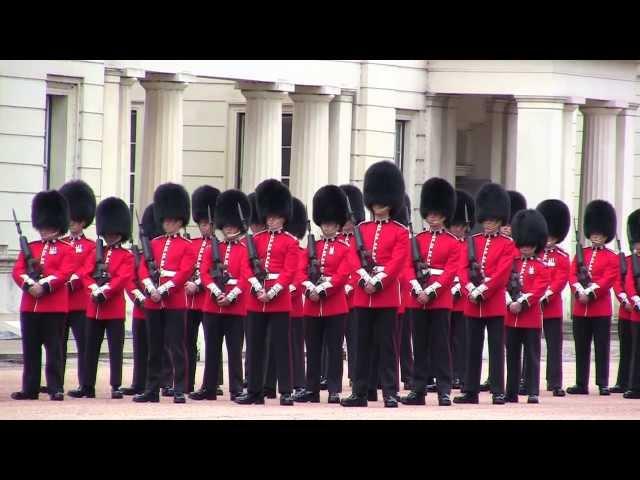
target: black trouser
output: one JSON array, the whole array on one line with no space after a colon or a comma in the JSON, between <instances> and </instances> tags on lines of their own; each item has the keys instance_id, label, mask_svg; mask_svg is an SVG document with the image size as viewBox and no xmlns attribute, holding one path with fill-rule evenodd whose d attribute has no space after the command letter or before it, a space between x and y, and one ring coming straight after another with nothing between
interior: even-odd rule
<instances>
[{"instance_id":1,"label":"black trouser","mask_svg":"<svg viewBox=\"0 0 640 480\"><path fill-rule=\"evenodd\" d=\"M342 353L342 342L344 337L345 315L336 315L327 317L305 317L305 334L307 361L306 388L311 392L320 392L321 360L323 345L326 345L328 352L327 358L328 362L327 379L329 394L340 393L342 389L343 366Z\"/></svg>"},{"instance_id":2,"label":"black trouser","mask_svg":"<svg viewBox=\"0 0 640 480\"><path fill-rule=\"evenodd\" d=\"M575 341L576 361L576 384L580 387L588 388L589 382L591 346L592 338L595 348L596 384L600 387L607 387L609 382L610 338L611 317L607 316L599 317L577 317L573 316L573 332Z\"/></svg>"},{"instance_id":3,"label":"black trouser","mask_svg":"<svg viewBox=\"0 0 640 480\"><path fill-rule=\"evenodd\" d=\"M247 317L246 314L243 318L243 327L244 335L245 343L244 341L245 346L244 367L244 372L245 380L248 379L248 374L249 376L248 369L249 365L248 356L248 346L249 330Z\"/></svg>"},{"instance_id":4,"label":"black trouser","mask_svg":"<svg viewBox=\"0 0 640 480\"><path fill-rule=\"evenodd\" d=\"M371 349L370 360L369 375L368 386L368 390L372 391L378 389L381 385L380 357L380 346L375 344L372 350ZM397 330L394 334L396 338L394 338L394 342L397 337ZM397 344L395 346L396 352L399 350Z\"/></svg>"},{"instance_id":5,"label":"black trouser","mask_svg":"<svg viewBox=\"0 0 640 480\"><path fill-rule=\"evenodd\" d=\"M552 390L562 388L563 379L562 376L562 357L563 335L562 328L563 318L549 318L543 320L543 329L547 351L546 366L546 381L548 388Z\"/></svg>"},{"instance_id":6,"label":"black trouser","mask_svg":"<svg viewBox=\"0 0 640 480\"><path fill-rule=\"evenodd\" d=\"M205 343L205 367L202 385L203 389L214 392L221 383L220 373L222 360L222 344L225 339L228 355L228 369L230 394L239 395L242 391L242 354L243 332L242 317L235 315L228 315L204 313L203 324Z\"/></svg>"},{"instance_id":7,"label":"black trouser","mask_svg":"<svg viewBox=\"0 0 640 480\"><path fill-rule=\"evenodd\" d=\"M73 333L77 351L77 370L78 386L84 385L85 365L86 349L85 351L86 337L86 325L87 319L85 310L79 311L72 311L67 314L64 331L64 337L62 347L62 385L64 385L66 366L67 353L69 334L70 329Z\"/></svg>"},{"instance_id":8,"label":"black trouser","mask_svg":"<svg viewBox=\"0 0 640 480\"><path fill-rule=\"evenodd\" d=\"M328 348L326 344L327 343L324 343L322 348L321 355L321 377L326 379L327 378L328 366Z\"/></svg>"},{"instance_id":9,"label":"black trouser","mask_svg":"<svg viewBox=\"0 0 640 480\"><path fill-rule=\"evenodd\" d=\"M50 394L62 391L63 386L62 355L62 341L65 325L66 313L40 313L20 312L20 318L23 356L23 368L22 391L28 394L38 394L40 386L42 355L42 346L44 345L46 353L46 363L45 372L48 390Z\"/></svg>"},{"instance_id":10,"label":"black trouser","mask_svg":"<svg viewBox=\"0 0 640 480\"><path fill-rule=\"evenodd\" d=\"M166 342L163 348L162 357L161 378L160 383L162 388L169 387L169 388L173 387L174 381L174 373L173 360L171 356L171 351L169 346Z\"/></svg>"},{"instance_id":11,"label":"black trouser","mask_svg":"<svg viewBox=\"0 0 640 480\"><path fill-rule=\"evenodd\" d=\"M133 368L132 389L143 391L145 388L147 374L148 352L148 336L146 324L145 325L146 320L134 318L132 322L133 346L133 360L134 358Z\"/></svg>"},{"instance_id":12,"label":"black trouser","mask_svg":"<svg viewBox=\"0 0 640 480\"><path fill-rule=\"evenodd\" d=\"M265 370L264 390L276 391L277 379L276 362L275 357L272 353L277 349L274 345L274 340L272 337L269 341L269 347L265 351L266 356L264 360Z\"/></svg>"},{"instance_id":13,"label":"black trouser","mask_svg":"<svg viewBox=\"0 0 640 480\"><path fill-rule=\"evenodd\" d=\"M629 385L631 363L632 347L631 320L627 320L618 318L618 325L619 350L619 364L616 384L621 386L626 390Z\"/></svg>"},{"instance_id":14,"label":"black trouser","mask_svg":"<svg viewBox=\"0 0 640 480\"><path fill-rule=\"evenodd\" d=\"M146 390L154 393L159 391L163 358L163 351L166 344L170 349L174 372L173 384L175 394L182 394L187 386L188 368L186 357L185 334L186 310L178 309L174 310L168 309L161 310L147 310L147 323L149 343L148 376Z\"/></svg>"},{"instance_id":15,"label":"black trouser","mask_svg":"<svg viewBox=\"0 0 640 480\"><path fill-rule=\"evenodd\" d=\"M92 388L95 388L96 379L99 355L106 330L109 351L110 373L110 384L114 390L120 387L122 383L122 375L123 355L125 328L123 319L98 320L92 319L88 319L86 327L86 373L84 386Z\"/></svg>"},{"instance_id":16,"label":"black trouser","mask_svg":"<svg viewBox=\"0 0 640 480\"><path fill-rule=\"evenodd\" d=\"M430 374L434 374L436 379L438 394L449 394L451 389L451 357L449 343L449 329L450 309L434 309L430 310L416 309L411 309L411 316L413 320L413 339L415 363L413 382L415 391L424 392Z\"/></svg>"},{"instance_id":17,"label":"black trouser","mask_svg":"<svg viewBox=\"0 0 640 480\"><path fill-rule=\"evenodd\" d=\"M356 339L356 316L352 308L347 315L346 320L345 339L346 337L347 350L348 378L353 381L355 374L355 364L356 350L357 350L355 341Z\"/></svg>"},{"instance_id":18,"label":"black trouser","mask_svg":"<svg viewBox=\"0 0 640 480\"><path fill-rule=\"evenodd\" d=\"M528 367L525 379L525 384L528 395L539 395L540 362L541 350L541 333L540 329L530 328L522 328L506 327L506 348L507 370L507 383L506 392L508 396L517 397L520 383L523 348Z\"/></svg>"},{"instance_id":19,"label":"black trouser","mask_svg":"<svg viewBox=\"0 0 640 480\"><path fill-rule=\"evenodd\" d=\"M186 335L186 342L188 366L188 373L189 371L187 392L191 392L194 391L195 383L196 367L198 352L198 347L197 343L200 324L201 324L203 315L202 311L196 310L187 310Z\"/></svg>"},{"instance_id":20,"label":"black trouser","mask_svg":"<svg viewBox=\"0 0 640 480\"><path fill-rule=\"evenodd\" d=\"M371 368L371 355L375 348L380 348L380 371L383 394L388 395L396 395L399 389L399 357L397 349L396 332L397 308L355 308L355 313L358 318L356 332L357 346L355 380L353 384L353 391L357 396L364 397L367 393Z\"/></svg>"},{"instance_id":21,"label":"black trouser","mask_svg":"<svg viewBox=\"0 0 640 480\"><path fill-rule=\"evenodd\" d=\"M305 337L305 323L304 318L291 318L291 342L293 369L293 375L292 382L294 389L304 388L305 384L305 353L304 349Z\"/></svg>"},{"instance_id":22,"label":"black trouser","mask_svg":"<svg viewBox=\"0 0 640 480\"><path fill-rule=\"evenodd\" d=\"M400 362L400 378L403 383L410 383L412 380L414 368L414 353L412 349L412 316L409 314L400 314L398 317L398 329L399 329L397 337L399 342Z\"/></svg>"},{"instance_id":23,"label":"black trouser","mask_svg":"<svg viewBox=\"0 0 640 480\"><path fill-rule=\"evenodd\" d=\"M467 320L463 312L459 311L451 311L450 336L450 345L452 360L452 372L453 378L463 380L465 375L467 359L468 341L468 329Z\"/></svg>"},{"instance_id":24,"label":"black trouser","mask_svg":"<svg viewBox=\"0 0 640 480\"><path fill-rule=\"evenodd\" d=\"M273 355L276 366L278 389L281 394L291 394L292 365L289 312L274 312L270 313L248 312L248 325L250 333L248 341L249 363L248 393L254 395L262 395L265 383L265 364L264 359L269 357L270 350L274 351L275 355Z\"/></svg>"},{"instance_id":25,"label":"black trouser","mask_svg":"<svg viewBox=\"0 0 640 480\"><path fill-rule=\"evenodd\" d=\"M632 346L632 358L630 370L629 390L640 391L640 323L636 322L631 322Z\"/></svg>"},{"instance_id":26,"label":"black trouser","mask_svg":"<svg viewBox=\"0 0 640 480\"><path fill-rule=\"evenodd\" d=\"M494 317L468 317L469 346L466 373L464 384L464 392L475 394L479 393L482 364L482 354L486 327L488 336L489 358L489 375L491 383L491 393L496 394L504 394L504 369L505 357L504 334L504 317L499 315Z\"/></svg>"}]
</instances>

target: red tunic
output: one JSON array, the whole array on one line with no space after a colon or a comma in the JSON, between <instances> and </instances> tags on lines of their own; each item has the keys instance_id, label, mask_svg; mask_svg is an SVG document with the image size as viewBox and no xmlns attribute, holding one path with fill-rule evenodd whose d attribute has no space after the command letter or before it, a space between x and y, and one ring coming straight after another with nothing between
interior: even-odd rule
<instances>
[{"instance_id":1,"label":"red tunic","mask_svg":"<svg viewBox=\"0 0 640 480\"><path fill-rule=\"evenodd\" d=\"M551 248L546 248L539 253L539 257L549 270L549 275L550 279L548 288L546 289L545 296L548 300L548 303L542 306L543 310L543 318L547 319L554 318L563 318L563 309L562 292L566 286L569 278L570 264L569 254L559 247L555 246Z\"/></svg>"},{"instance_id":2,"label":"red tunic","mask_svg":"<svg viewBox=\"0 0 640 480\"><path fill-rule=\"evenodd\" d=\"M264 303L258 300L254 294L247 295L247 311L264 313L279 312L291 312L291 297L289 286L295 279L298 267L299 255L300 248L298 239L289 233L282 230L272 232L265 230L253 235L258 257L269 275L264 286L266 293L277 284L282 289L271 301ZM254 277L252 272L250 280Z\"/></svg>"},{"instance_id":3,"label":"red tunic","mask_svg":"<svg viewBox=\"0 0 640 480\"><path fill-rule=\"evenodd\" d=\"M72 246L76 263L72 274L68 282L70 292L69 297L69 311L85 311L90 300L84 287L81 277L88 258L95 258L95 241L86 238L83 233L80 237L76 238L72 236L68 236L62 239Z\"/></svg>"},{"instance_id":4,"label":"red tunic","mask_svg":"<svg viewBox=\"0 0 640 480\"><path fill-rule=\"evenodd\" d=\"M220 257L228 272L229 278L226 285L222 286L216 284L211 275L211 270L213 263L211 251L212 245L210 244L206 247L200 269L200 277L205 288L205 300L202 308L203 312L208 313L241 316L246 316L246 300L249 295L250 286L246 280L252 275L249 267L247 247L242 241L232 241L219 242ZM237 296L235 301L228 306L224 307L218 305L215 298L212 294L212 289L222 291L227 295L234 291Z\"/></svg>"},{"instance_id":5,"label":"red tunic","mask_svg":"<svg viewBox=\"0 0 640 480\"><path fill-rule=\"evenodd\" d=\"M358 279L358 275L351 272L347 281L344 288L348 307L350 311L353 307L353 299L354 295L353 293L357 284ZM350 247L351 243L356 241L353 238L353 234L340 233L341 237L344 242Z\"/></svg>"},{"instance_id":6,"label":"red tunic","mask_svg":"<svg viewBox=\"0 0 640 480\"><path fill-rule=\"evenodd\" d=\"M585 305L574 299L573 304L573 315L579 317L587 317L612 316L612 304L610 291L619 275L619 267L618 258L615 252L605 247L601 247L594 251L593 246L583 248L585 266L587 267L593 283L599 285L595 292L596 298ZM571 264L570 275L570 282L572 293L575 294L577 279L577 264L575 256Z\"/></svg>"},{"instance_id":7,"label":"red tunic","mask_svg":"<svg viewBox=\"0 0 640 480\"><path fill-rule=\"evenodd\" d=\"M326 292L326 297L321 297L318 303L305 298L304 307L304 316L317 317L325 317L346 314L349 310L344 289L350 275L350 267L347 259L351 248L340 238L317 240L315 246L317 259L318 259L322 276L318 284ZM312 286L308 276L308 268L309 262L306 250L303 258L302 269L304 276L302 282L302 290Z\"/></svg>"},{"instance_id":8,"label":"red tunic","mask_svg":"<svg viewBox=\"0 0 640 480\"><path fill-rule=\"evenodd\" d=\"M97 286L92 276L95 266L95 259L87 256L82 273L82 278L85 289L85 293L89 299L87 306L87 318L99 320L110 320L115 319L124 320L126 316L126 305L124 295L124 289L132 282L134 263L134 257L130 251L119 246L113 247L105 246L104 252L105 258L105 265L111 278L101 289L107 300L102 303L96 303L91 300L91 293Z\"/></svg>"},{"instance_id":9,"label":"red tunic","mask_svg":"<svg viewBox=\"0 0 640 480\"><path fill-rule=\"evenodd\" d=\"M144 295L144 286L140 283L138 275L139 267L135 265L135 256L134 259L134 263L132 266L132 273L130 277L129 281L125 288L126 293L132 302L134 303L132 315L133 318L142 320L146 318L145 317L144 309L135 302L136 298L136 293ZM141 253L140 262L144 261Z\"/></svg>"},{"instance_id":10,"label":"red tunic","mask_svg":"<svg viewBox=\"0 0 640 480\"><path fill-rule=\"evenodd\" d=\"M291 308L290 317L300 319L304 317L304 303L302 282L306 279L306 274L304 270L304 266L306 261L307 250L301 246L299 246L298 259L298 267L293 281L290 285L289 289L291 297Z\"/></svg>"},{"instance_id":11,"label":"red tunic","mask_svg":"<svg viewBox=\"0 0 640 480\"><path fill-rule=\"evenodd\" d=\"M416 274L411 255L407 255L407 262L404 276L405 280L403 301L407 304L407 308L424 310L441 309L451 309L453 305L451 289L458 270L460 261L459 257L460 253L459 240L451 233L443 229L437 232L426 231L419 233L416 237L421 258L427 265L431 273L424 289L431 287L435 288L436 297L432 299L425 305L419 303L412 293L417 286ZM409 240L407 251L411 252L411 241Z\"/></svg>"},{"instance_id":12,"label":"red tunic","mask_svg":"<svg viewBox=\"0 0 640 480\"><path fill-rule=\"evenodd\" d=\"M630 295L626 292L625 283L625 279L623 279L621 273L617 277L614 283L613 287L614 293L618 301L619 305L618 316L619 320L625 320L629 321L631 318L631 312L627 310L624 306L624 302L625 300L629 301ZM627 267L627 272L631 267L630 259L631 260L630 255L627 255L625 260Z\"/></svg>"},{"instance_id":13,"label":"red tunic","mask_svg":"<svg viewBox=\"0 0 640 480\"><path fill-rule=\"evenodd\" d=\"M373 261L377 268L374 274L381 273L387 275L382 280L382 289L369 295L359 283L359 271L361 267L355 240L351 241L349 260L355 285L353 303L353 307L364 308L393 308L398 309L400 305L401 292L399 278L406 264L406 258L408 254L408 229L398 222L391 220L382 221L364 221L358 225L362 236L365 249L371 252Z\"/></svg>"},{"instance_id":14,"label":"red tunic","mask_svg":"<svg viewBox=\"0 0 640 480\"><path fill-rule=\"evenodd\" d=\"M550 282L550 272L541 259L534 257L523 259L520 256L516 261L515 268L519 271L522 296L520 298L522 304L526 301L527 307L523 305L523 309L520 313L516 314L511 313L507 307L507 314L505 318L505 325L510 327L542 329L542 325L543 315L540 300L544 294ZM512 301L517 301L520 299L513 298Z\"/></svg>"},{"instance_id":15,"label":"red tunic","mask_svg":"<svg viewBox=\"0 0 640 480\"><path fill-rule=\"evenodd\" d=\"M625 278L625 289L633 305L638 304L640 307L640 291L636 290L635 279L634 281L633 273L631 256L628 256L627 260L628 264L627 269L627 274ZM630 318L632 322L640 322L640 312L634 307L631 313L631 318Z\"/></svg>"},{"instance_id":16,"label":"red tunic","mask_svg":"<svg viewBox=\"0 0 640 480\"><path fill-rule=\"evenodd\" d=\"M452 294L452 312L464 312L465 302L466 296L468 292L460 283L460 268L462 256L466 254L466 246L464 238L460 238L456 237L458 243L458 247L459 263L456 270L456 275L453 280L452 289L454 289L461 295L457 296Z\"/></svg>"},{"instance_id":17,"label":"red tunic","mask_svg":"<svg viewBox=\"0 0 640 480\"><path fill-rule=\"evenodd\" d=\"M192 275L195 262L195 257L191 245L191 241L175 233L175 235L169 236L165 235L154 238L151 242L151 246L155 262L161 272L160 279L160 285L169 284L168 296L164 296L160 302L156 303L149 296L145 302L144 308L148 310L173 309L187 309L186 295L184 289L184 284ZM143 259L140 264L139 271L139 277L145 288L151 281L146 263Z\"/></svg>"},{"instance_id":18,"label":"red tunic","mask_svg":"<svg viewBox=\"0 0 640 480\"><path fill-rule=\"evenodd\" d=\"M202 282L199 276L200 268L202 262L206 247L212 243L208 238L200 238L192 239L192 243L193 253L196 260L194 270L196 279L194 283L198 286L200 286ZM195 294L191 296L187 295L187 305L190 310L202 311L205 300L207 296L207 292L203 288ZM191 278L187 279L191 281Z\"/></svg>"},{"instance_id":19,"label":"red tunic","mask_svg":"<svg viewBox=\"0 0 640 480\"><path fill-rule=\"evenodd\" d=\"M75 268L76 260L73 248L66 241L54 240L49 242L39 241L30 242L29 246L34 259L40 259L40 266L42 270L42 279L38 281L41 285L48 284L51 292L46 294L37 299L27 292L23 292L20 307L20 312L47 313L68 313L68 295L66 284ZM20 252L12 272L12 276L16 284L22 288L25 283L31 284L32 282L27 275L27 269L23 254Z\"/></svg>"},{"instance_id":20,"label":"red tunic","mask_svg":"<svg viewBox=\"0 0 640 480\"><path fill-rule=\"evenodd\" d=\"M480 268L485 278L483 284L487 288L483 293L484 300L476 304L471 301L467 295L465 302L465 316L470 317L480 318L506 315L505 290L512 264L512 259L519 254L511 238L502 234L485 235L481 232L472 236L474 242ZM462 288L466 289L470 283L469 272L469 262L466 250L460 261L461 268L459 272Z\"/></svg>"}]
</instances>

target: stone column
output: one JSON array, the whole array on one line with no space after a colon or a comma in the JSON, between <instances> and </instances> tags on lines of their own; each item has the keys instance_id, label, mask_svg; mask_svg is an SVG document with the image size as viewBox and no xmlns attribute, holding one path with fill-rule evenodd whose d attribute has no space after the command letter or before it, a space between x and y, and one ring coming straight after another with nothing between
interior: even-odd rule
<instances>
[{"instance_id":1,"label":"stone column","mask_svg":"<svg viewBox=\"0 0 640 480\"><path fill-rule=\"evenodd\" d=\"M561 194L558 198L565 202L569 209L572 219L574 218L576 207L575 199L579 195L579 191L576 191L576 165L577 161L576 156L576 129L575 118L578 105L573 103L564 104L562 122L563 147L562 172L562 187ZM569 235L565 241L567 245L571 240L573 236Z\"/></svg>"},{"instance_id":2,"label":"stone column","mask_svg":"<svg viewBox=\"0 0 640 480\"><path fill-rule=\"evenodd\" d=\"M105 73L103 100L103 127L101 180L100 197L105 198L118 194L119 174L119 149L120 141L119 137L120 129L120 75L115 71L107 69Z\"/></svg>"},{"instance_id":3,"label":"stone column","mask_svg":"<svg viewBox=\"0 0 640 480\"><path fill-rule=\"evenodd\" d=\"M329 183L339 185L349 183L351 178L351 154L353 102L354 96L343 92L341 95L337 95L329 105Z\"/></svg>"},{"instance_id":4,"label":"stone column","mask_svg":"<svg viewBox=\"0 0 640 480\"><path fill-rule=\"evenodd\" d=\"M623 250L625 248L627 238L626 227L626 222L629 215L633 210L634 164L635 142L634 142L638 104L630 104L628 108L622 110L617 116L616 135L616 149L615 206L618 217L618 235L621 241Z\"/></svg>"},{"instance_id":5,"label":"stone column","mask_svg":"<svg viewBox=\"0 0 640 480\"><path fill-rule=\"evenodd\" d=\"M425 148L424 171L425 179L435 176L440 176L443 154L447 148L443 144L444 137L443 132L446 128L444 114L447 104L447 97L427 92L425 102L425 113L424 117L425 135Z\"/></svg>"},{"instance_id":6,"label":"stone column","mask_svg":"<svg viewBox=\"0 0 640 480\"><path fill-rule=\"evenodd\" d=\"M515 188L515 167L517 156L517 132L518 128L517 103L513 101L507 104L504 111L504 140L503 171L503 177L504 185L509 189Z\"/></svg>"},{"instance_id":7,"label":"stone column","mask_svg":"<svg viewBox=\"0 0 640 480\"><path fill-rule=\"evenodd\" d=\"M247 193L252 192L258 183L269 178L281 179L282 173L282 104L286 96L286 91L273 87L241 83L239 87L247 101L246 107L244 143L245 152L243 161L241 186L243 191Z\"/></svg>"},{"instance_id":8,"label":"stone column","mask_svg":"<svg viewBox=\"0 0 640 480\"><path fill-rule=\"evenodd\" d=\"M140 198L140 212L152 201L154 192L158 185L167 182L182 183L183 165L182 161L183 139L183 93L188 84L182 82L146 80L140 82L145 90L144 138L141 170L142 176Z\"/></svg>"},{"instance_id":9,"label":"stone column","mask_svg":"<svg viewBox=\"0 0 640 480\"><path fill-rule=\"evenodd\" d=\"M131 87L136 82L136 78L126 77L120 78L119 98L119 136L118 165L119 179L116 195L128 203L130 195L130 183L129 179L130 173L131 147Z\"/></svg>"},{"instance_id":10,"label":"stone column","mask_svg":"<svg viewBox=\"0 0 640 480\"><path fill-rule=\"evenodd\" d=\"M508 104L508 100L497 98L490 98L487 103L487 113L489 117L491 126L490 174L490 178L492 182L503 183L503 173L505 169L503 166L505 154L505 135L506 131L505 124L505 110Z\"/></svg>"},{"instance_id":11,"label":"stone column","mask_svg":"<svg viewBox=\"0 0 640 480\"><path fill-rule=\"evenodd\" d=\"M312 215L312 199L315 192L329 182L329 103L335 96L328 94L315 94L297 93L289 95L294 103L291 162L291 177L290 184L292 194L298 198L306 205L309 219Z\"/></svg>"},{"instance_id":12,"label":"stone column","mask_svg":"<svg viewBox=\"0 0 640 480\"><path fill-rule=\"evenodd\" d=\"M443 109L443 138L442 142L443 146L442 158L440 166L440 176L446 179L453 185L455 185L456 166L457 156L457 102L455 96L449 96L446 100L446 108Z\"/></svg>"},{"instance_id":13,"label":"stone column","mask_svg":"<svg viewBox=\"0 0 640 480\"><path fill-rule=\"evenodd\" d=\"M533 207L544 199L560 197L563 189L562 178L563 146L562 124L565 98L551 97L532 97L517 97L517 149L515 167L515 189L524 195L528 204Z\"/></svg>"},{"instance_id":14,"label":"stone column","mask_svg":"<svg viewBox=\"0 0 640 480\"><path fill-rule=\"evenodd\" d=\"M616 133L617 117L621 110L619 106L614 105L610 102L592 102L588 105L580 108L584 116L583 149L581 176L580 212L583 212L585 206L593 199L603 199L615 204L616 198L615 190L616 186L616 147L617 137Z\"/></svg>"}]
</instances>

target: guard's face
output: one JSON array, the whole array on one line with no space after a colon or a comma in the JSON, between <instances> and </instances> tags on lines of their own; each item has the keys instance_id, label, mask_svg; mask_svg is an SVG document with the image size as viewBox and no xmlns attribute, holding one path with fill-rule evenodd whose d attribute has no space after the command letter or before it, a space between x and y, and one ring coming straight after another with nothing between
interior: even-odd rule
<instances>
[{"instance_id":1,"label":"guard's face","mask_svg":"<svg viewBox=\"0 0 640 480\"><path fill-rule=\"evenodd\" d=\"M519 248L521 254L526 257L530 257L534 255L535 253L535 247L529 246L524 246Z\"/></svg>"},{"instance_id":2,"label":"guard's face","mask_svg":"<svg viewBox=\"0 0 640 480\"><path fill-rule=\"evenodd\" d=\"M465 224L461 224L457 225L451 225L449 229L451 233L460 238L466 235L467 228Z\"/></svg>"},{"instance_id":3,"label":"guard's face","mask_svg":"<svg viewBox=\"0 0 640 480\"><path fill-rule=\"evenodd\" d=\"M354 225L351 221L347 221L343 226L341 231L347 234L353 234L354 230Z\"/></svg>"},{"instance_id":4,"label":"guard's face","mask_svg":"<svg viewBox=\"0 0 640 480\"><path fill-rule=\"evenodd\" d=\"M589 238L590 241L596 246L604 245L606 238L605 236L599 233L593 233Z\"/></svg>"},{"instance_id":5,"label":"guard's face","mask_svg":"<svg viewBox=\"0 0 640 480\"><path fill-rule=\"evenodd\" d=\"M385 217L389 216L390 212L390 207L388 206L384 206L376 204L372 205L372 210L375 216L381 217Z\"/></svg>"},{"instance_id":6,"label":"guard's face","mask_svg":"<svg viewBox=\"0 0 640 480\"><path fill-rule=\"evenodd\" d=\"M165 219L163 222L163 229L165 233L170 234L172 235L176 233L182 228L183 224L181 220L177 219Z\"/></svg>"},{"instance_id":7,"label":"guard's face","mask_svg":"<svg viewBox=\"0 0 640 480\"><path fill-rule=\"evenodd\" d=\"M59 232L57 230L47 227L44 228L38 231L40 235L42 240L46 241L55 239L59 236Z\"/></svg>"},{"instance_id":8,"label":"guard's face","mask_svg":"<svg viewBox=\"0 0 640 480\"><path fill-rule=\"evenodd\" d=\"M238 227L231 225L225 225L222 230L225 237L226 238L230 239L235 237L236 236L240 233L240 229Z\"/></svg>"},{"instance_id":9,"label":"guard's face","mask_svg":"<svg viewBox=\"0 0 640 480\"><path fill-rule=\"evenodd\" d=\"M337 234L339 230L339 227L337 223L322 223L321 226L322 231L324 236L331 238Z\"/></svg>"},{"instance_id":10,"label":"guard's face","mask_svg":"<svg viewBox=\"0 0 640 480\"><path fill-rule=\"evenodd\" d=\"M504 235L511 237L512 236L512 232L511 225L500 226L500 232Z\"/></svg>"},{"instance_id":11,"label":"guard's face","mask_svg":"<svg viewBox=\"0 0 640 480\"><path fill-rule=\"evenodd\" d=\"M482 224L484 231L488 233L492 233L496 231L500 228L501 224L501 220L490 219L489 220L485 220Z\"/></svg>"},{"instance_id":12,"label":"guard's face","mask_svg":"<svg viewBox=\"0 0 640 480\"><path fill-rule=\"evenodd\" d=\"M283 217L271 215L269 216L268 216L266 220L267 226L270 230L278 230L282 228L284 224L285 220Z\"/></svg>"},{"instance_id":13,"label":"guard's face","mask_svg":"<svg viewBox=\"0 0 640 480\"><path fill-rule=\"evenodd\" d=\"M208 219L206 220L200 220L198 223L199 231L200 229L200 234L203 236L210 236L212 233L212 229L210 224L209 223Z\"/></svg>"},{"instance_id":14,"label":"guard's face","mask_svg":"<svg viewBox=\"0 0 640 480\"><path fill-rule=\"evenodd\" d=\"M80 234L85 227L85 223L83 222L77 222L73 220L70 220L69 225L69 230L71 234L76 235Z\"/></svg>"},{"instance_id":15,"label":"guard's face","mask_svg":"<svg viewBox=\"0 0 640 480\"><path fill-rule=\"evenodd\" d=\"M108 235L104 235L104 238L109 246L117 243L121 241L122 240L122 236L117 234L106 234Z\"/></svg>"},{"instance_id":16,"label":"guard's face","mask_svg":"<svg viewBox=\"0 0 640 480\"><path fill-rule=\"evenodd\" d=\"M440 228L444 224L445 218L442 214L434 212L429 212L426 218L426 222L428 223L431 228Z\"/></svg>"}]
</instances>

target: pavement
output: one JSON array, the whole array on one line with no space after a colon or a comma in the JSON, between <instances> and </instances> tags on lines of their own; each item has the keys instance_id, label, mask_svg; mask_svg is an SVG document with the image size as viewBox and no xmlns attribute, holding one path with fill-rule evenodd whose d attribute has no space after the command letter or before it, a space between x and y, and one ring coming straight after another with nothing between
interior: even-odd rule
<instances>
[{"instance_id":1,"label":"pavement","mask_svg":"<svg viewBox=\"0 0 640 480\"><path fill-rule=\"evenodd\" d=\"M327 403L327 391L321 392L321 404L297 404L292 407L281 407L277 399L267 399L264 406L258 405L242 406L230 401L227 389L223 384L225 394L216 401L193 401L188 399L185 405L174 405L171 398L162 398L158 404L134 404L129 396L121 400L112 400L110 396L108 360L101 360L99 364L96 399L74 399L67 396L63 402L51 402L47 395L41 394L38 401L15 401L10 399L10 393L20 388L22 365L15 361L0 361L0 419L59 420L187 420L388 420L556 420L615 419L619 420L640 419L640 400L626 400L619 394L606 397L599 396L595 384L590 385L590 395L553 397L550 392L541 391L540 404L532 405L526 403L526 397L520 397L520 403L501 406L492 406L490 393L480 393L480 405L453 405L449 407L438 407L436 394L428 394L426 406L400 406L396 409L386 409L381 402L370 402L368 408L347 408ZM65 389L74 388L77 371L76 359L68 359ZM566 358L563 365L565 386L572 385L575 377L575 364ZM132 360L125 358L123 370L124 385L128 385L132 374ZM612 356L611 373L612 385L617 373L617 359ZM205 364L199 361L196 373L199 385ZM342 396L351 394L346 375ZM486 360L483 369L483 381L487 371ZM591 375L593 383L595 368L592 363ZM544 376L542 372L541 390L545 387ZM541 365L541 373L545 368L544 360Z\"/></svg>"}]
</instances>

